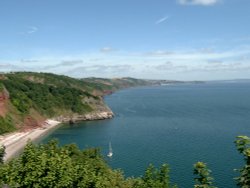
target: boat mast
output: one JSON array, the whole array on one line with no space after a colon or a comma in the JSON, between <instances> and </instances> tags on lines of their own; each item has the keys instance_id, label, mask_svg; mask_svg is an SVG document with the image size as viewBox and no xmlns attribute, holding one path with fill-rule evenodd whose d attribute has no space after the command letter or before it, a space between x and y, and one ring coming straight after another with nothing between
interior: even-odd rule
<instances>
[{"instance_id":1,"label":"boat mast","mask_svg":"<svg viewBox=\"0 0 250 188\"><path fill-rule=\"evenodd\" d=\"M112 150L111 142L109 142L109 153L113 153Z\"/></svg>"}]
</instances>

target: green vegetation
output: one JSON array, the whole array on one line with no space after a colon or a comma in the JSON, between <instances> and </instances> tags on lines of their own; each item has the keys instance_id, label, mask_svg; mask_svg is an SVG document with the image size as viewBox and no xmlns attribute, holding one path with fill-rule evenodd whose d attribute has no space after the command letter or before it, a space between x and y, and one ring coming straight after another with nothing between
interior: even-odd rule
<instances>
[{"instance_id":1,"label":"green vegetation","mask_svg":"<svg viewBox=\"0 0 250 188\"><path fill-rule=\"evenodd\" d=\"M19 157L12 160L7 163L3 164L3 159L5 152L5 147L0 146L0 186L6 185L12 187L72 187L95 188L109 188L113 187L122 188L172 188L177 186L171 185L169 175L169 167L164 163L159 169L150 164L143 176L136 178L125 178L120 170L112 170L105 162L98 149L89 149L82 151L78 149L76 145L67 145L60 148L55 140L49 143L44 145L36 145L29 143ZM76 114L83 114L92 111L104 106L101 96L108 94L119 89L136 86L142 86L152 84L152 82L130 78L112 79L93 78L81 79L76 79L65 76L43 73L19 72L19 73L4 74L4 79L0 79L0 90L4 95L2 106L7 113L0 117L0 135L9 132L16 130L15 124L19 121L24 121L25 117L36 113L45 117L52 117L71 113ZM236 179L238 186L242 188L250 188L250 138L246 136L239 136L235 142L238 152L244 156L245 164L242 168L237 170L240 175ZM203 162L197 162L194 166L195 183L194 188L214 188L211 172Z\"/></svg>"},{"instance_id":2,"label":"green vegetation","mask_svg":"<svg viewBox=\"0 0 250 188\"><path fill-rule=\"evenodd\" d=\"M12 119L11 116L7 115L6 117L1 117L0 115L0 134L6 133L9 132L16 130L16 129L15 127Z\"/></svg>"},{"instance_id":3,"label":"green vegetation","mask_svg":"<svg viewBox=\"0 0 250 188\"><path fill-rule=\"evenodd\" d=\"M136 79L127 77L125 78L116 78L112 79L96 78L86 78L81 80L95 86L93 87L97 89L102 92L109 91L114 91L125 88L133 87L137 86L141 86L152 85L153 83L153 82L140 79Z\"/></svg>"},{"instance_id":4,"label":"green vegetation","mask_svg":"<svg viewBox=\"0 0 250 188\"><path fill-rule=\"evenodd\" d=\"M13 77L17 79L22 79L27 80L34 83L38 83L46 85L51 85L57 87L62 87L79 89L80 90L85 91L91 94L94 92L98 92L101 94L99 95L105 94L105 90L115 91L119 89L136 86L150 85L152 82L144 80L131 78L117 78L113 79L95 78L91 78L77 79L62 75L58 75L50 73L46 73L24 72L14 72L16 73L9 74L5 74L6 77Z\"/></svg>"},{"instance_id":5,"label":"green vegetation","mask_svg":"<svg viewBox=\"0 0 250 188\"><path fill-rule=\"evenodd\" d=\"M137 180L138 182L132 187L139 188L169 188L171 187L174 188L178 186L172 186L170 185L169 174L169 169L168 165L164 164L160 167L160 169L155 168L151 163L148 168L147 168L143 177L142 178L138 178Z\"/></svg>"},{"instance_id":6,"label":"green vegetation","mask_svg":"<svg viewBox=\"0 0 250 188\"><path fill-rule=\"evenodd\" d=\"M4 87L2 83L0 83L0 92L3 91Z\"/></svg>"},{"instance_id":7,"label":"green vegetation","mask_svg":"<svg viewBox=\"0 0 250 188\"><path fill-rule=\"evenodd\" d=\"M197 177L195 177L195 180L197 184L193 186L196 188L217 188L211 184L213 184L212 179L213 181L213 179L210 174L211 172L212 171L208 169L206 164L202 162L196 162L198 163L194 164L194 175L197 175Z\"/></svg>"},{"instance_id":8,"label":"green vegetation","mask_svg":"<svg viewBox=\"0 0 250 188\"><path fill-rule=\"evenodd\" d=\"M100 188L174 188L178 187L175 185L171 185L169 175L169 169L168 165L164 164L159 168L155 168L151 163L146 170L143 176L136 178L125 178L123 174L120 170L112 170L106 163L100 153L99 149L88 149L81 151L76 145L72 144L59 147L57 141L53 140L46 144L35 145L31 143L28 143L23 152L18 158L13 159L7 163L3 163L3 158L5 151L4 147L0 147L0 186L6 185L12 187L65 187ZM241 176L237 178L238 186L242 188L249 188L250 186L249 156L250 142L250 138L246 136L239 136L235 142L239 152L244 155L246 164L243 168L239 170ZM216 188L213 184L210 170L208 169L206 164L202 162L197 162L194 166L195 183L194 188Z\"/></svg>"},{"instance_id":9,"label":"green vegetation","mask_svg":"<svg viewBox=\"0 0 250 188\"><path fill-rule=\"evenodd\" d=\"M246 136L238 136L236 141L235 142L237 149L241 155L242 154L243 154L245 162L245 163L244 167L238 170L240 173L240 177L238 177L236 178L238 186L244 188L249 188L250 186L250 138Z\"/></svg>"},{"instance_id":10,"label":"green vegetation","mask_svg":"<svg viewBox=\"0 0 250 188\"><path fill-rule=\"evenodd\" d=\"M115 187L124 188L171 188L168 177L169 171L167 165L163 165L159 170L155 169L152 165L147 169L144 176L140 178L125 178L120 170L112 170L104 161L98 149L89 149L82 151L77 148L76 145L68 145L61 147L59 147L56 141L52 141L45 145L39 145L37 146L29 142L21 155L21 156L5 164L0 167L0 185L7 185L13 187L63 187L67 188L71 187L94 188L111 188Z\"/></svg>"},{"instance_id":11,"label":"green vegetation","mask_svg":"<svg viewBox=\"0 0 250 188\"><path fill-rule=\"evenodd\" d=\"M31 108L36 110L43 115L51 117L57 115L57 111L60 109L64 109L70 111L74 113L82 113L91 111L92 108L89 105L82 102L83 98L86 97L93 96L87 92L77 89L73 87L59 85L51 84L38 83L25 79L18 74L11 74L7 75L8 79L2 81L8 91L9 91L12 104L16 107L17 110L23 114L28 114Z\"/></svg>"},{"instance_id":12,"label":"green vegetation","mask_svg":"<svg viewBox=\"0 0 250 188\"><path fill-rule=\"evenodd\" d=\"M143 80L129 78L113 79L90 78L82 79L76 79L61 75L57 75L49 73L19 72L14 73L4 74L4 79L0 79L0 91L6 88L6 93L9 97L2 99L6 101L3 107L8 116L7 118L0 117L0 134L7 132L13 131L13 124L18 124L20 128L25 124L24 121L27 116L31 117L35 120L34 114L40 117L46 118L51 117L65 116L70 117L74 115L82 115L91 112L100 110L101 111L107 109L102 99L102 96L109 94L118 89L129 87L152 84L151 83ZM11 121L12 119L16 121Z\"/></svg>"},{"instance_id":13,"label":"green vegetation","mask_svg":"<svg viewBox=\"0 0 250 188\"><path fill-rule=\"evenodd\" d=\"M0 146L0 165L4 163L5 150L5 146Z\"/></svg>"}]
</instances>

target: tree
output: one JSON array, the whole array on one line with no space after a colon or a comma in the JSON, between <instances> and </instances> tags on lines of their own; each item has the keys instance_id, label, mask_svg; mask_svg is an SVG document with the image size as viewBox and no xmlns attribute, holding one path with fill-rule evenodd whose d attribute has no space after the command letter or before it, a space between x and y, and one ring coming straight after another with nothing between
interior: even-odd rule
<instances>
[{"instance_id":1,"label":"tree","mask_svg":"<svg viewBox=\"0 0 250 188\"><path fill-rule=\"evenodd\" d=\"M173 188L177 186L172 186L170 185L169 174L169 168L167 164L163 164L159 169L155 168L151 163L146 170L144 176L140 179L138 179L134 186L136 188Z\"/></svg>"},{"instance_id":2,"label":"tree","mask_svg":"<svg viewBox=\"0 0 250 188\"><path fill-rule=\"evenodd\" d=\"M208 169L206 164L202 162L196 162L198 163L194 164L194 171L193 173L198 176L194 178L197 184L194 185L195 188L217 188L211 184L213 184L213 181L212 183L213 178L209 175L211 174L211 170Z\"/></svg>"},{"instance_id":3,"label":"tree","mask_svg":"<svg viewBox=\"0 0 250 188\"><path fill-rule=\"evenodd\" d=\"M250 138L246 136L238 136L236 141L235 142L237 149L241 155L242 153L244 157L244 159L246 163L243 167L243 168L237 170L240 172L240 177L235 178L239 187L245 188L249 188L250 186Z\"/></svg>"},{"instance_id":4,"label":"tree","mask_svg":"<svg viewBox=\"0 0 250 188\"><path fill-rule=\"evenodd\" d=\"M126 180L121 172L116 170L113 170L104 162L98 149L89 149L82 151L75 145L70 145L59 147L57 141L52 141L47 144L35 145L31 143L28 143L20 157L13 159L0 167L0 185L7 185L11 187L55 187L66 188L70 187L95 188L109 188L113 187L122 188L132 188L132 182Z\"/></svg>"}]
</instances>

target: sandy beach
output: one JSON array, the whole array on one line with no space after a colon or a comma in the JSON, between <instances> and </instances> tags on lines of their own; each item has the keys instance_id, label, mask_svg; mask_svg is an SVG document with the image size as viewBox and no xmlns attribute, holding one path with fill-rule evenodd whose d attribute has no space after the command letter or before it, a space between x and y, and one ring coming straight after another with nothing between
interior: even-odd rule
<instances>
[{"instance_id":1,"label":"sandy beach","mask_svg":"<svg viewBox=\"0 0 250 188\"><path fill-rule=\"evenodd\" d=\"M61 123L61 122L49 119L44 122L43 126L38 128L34 129L24 132L15 132L2 136L0 136L0 146L4 145L6 148L6 154L4 158L5 162L13 157L24 148L28 140L29 140L33 141L45 135L54 128Z\"/></svg>"}]
</instances>

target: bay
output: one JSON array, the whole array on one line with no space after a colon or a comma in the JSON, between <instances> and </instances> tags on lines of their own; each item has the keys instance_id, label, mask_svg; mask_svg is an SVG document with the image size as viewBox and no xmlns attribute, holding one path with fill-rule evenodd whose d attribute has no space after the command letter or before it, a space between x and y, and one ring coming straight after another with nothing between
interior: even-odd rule
<instances>
[{"instance_id":1,"label":"bay","mask_svg":"<svg viewBox=\"0 0 250 188\"><path fill-rule=\"evenodd\" d=\"M199 161L205 162L212 171L212 175L215 180L216 186L223 188L234 188L236 185L233 178L239 175L233 169L239 168L244 164L242 156L239 155L234 144L235 137L239 135L250 135L250 83L246 82L222 82L220 83L213 82L204 84L191 84L160 86L144 87L122 90L105 97L105 101L115 114L115 118L109 120L80 122L72 126L68 125L64 125L44 138L42 142L46 142L53 138L57 138L61 144L75 143L81 148L96 147L100 148L109 165L113 168L121 168L126 176L139 176L143 174L146 167L151 163L158 167L163 163L168 163L171 170L171 181L181 187L193 187L193 164ZM111 142L114 154L111 159L105 157L108 152L108 143Z\"/></svg>"}]
</instances>

